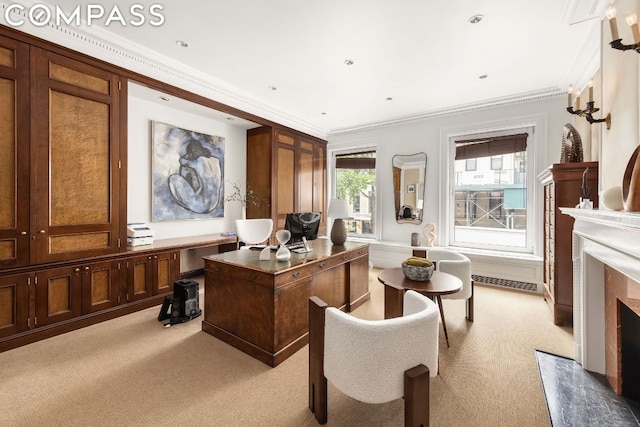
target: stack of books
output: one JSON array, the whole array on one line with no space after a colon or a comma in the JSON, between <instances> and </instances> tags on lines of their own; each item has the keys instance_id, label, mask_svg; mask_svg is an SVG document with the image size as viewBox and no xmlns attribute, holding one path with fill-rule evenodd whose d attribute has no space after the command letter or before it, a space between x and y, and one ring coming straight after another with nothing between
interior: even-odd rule
<instances>
[{"instance_id":1,"label":"stack of books","mask_svg":"<svg viewBox=\"0 0 640 427\"><path fill-rule=\"evenodd\" d=\"M132 247L144 245L149 245L153 243L153 231L144 223L129 223L127 226L127 245Z\"/></svg>"}]
</instances>

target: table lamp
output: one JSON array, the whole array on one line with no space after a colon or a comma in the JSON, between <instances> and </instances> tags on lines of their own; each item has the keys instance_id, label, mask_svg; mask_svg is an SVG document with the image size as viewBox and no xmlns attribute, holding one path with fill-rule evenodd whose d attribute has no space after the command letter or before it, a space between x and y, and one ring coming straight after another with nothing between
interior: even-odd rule
<instances>
[{"instance_id":1,"label":"table lamp","mask_svg":"<svg viewBox=\"0 0 640 427\"><path fill-rule=\"evenodd\" d=\"M347 200L341 199L331 199L329 204L328 215L329 217L334 219L333 225L331 231L330 237L334 245L343 245L347 238L345 223L343 219L349 217L348 206Z\"/></svg>"}]
</instances>

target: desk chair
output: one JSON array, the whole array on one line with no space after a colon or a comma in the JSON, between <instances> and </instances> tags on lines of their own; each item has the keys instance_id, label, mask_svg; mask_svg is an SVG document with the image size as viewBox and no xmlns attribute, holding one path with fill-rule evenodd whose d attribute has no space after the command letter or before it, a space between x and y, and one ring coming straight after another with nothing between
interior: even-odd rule
<instances>
[{"instance_id":1,"label":"desk chair","mask_svg":"<svg viewBox=\"0 0 640 427\"><path fill-rule=\"evenodd\" d=\"M384 320L362 320L345 313L334 307L330 307L315 295L309 299L309 407L320 424L327 423L327 380L345 394L357 400L368 403L384 403L404 397L405 426L429 426L429 380L438 374L438 309L435 303L428 298L410 290L403 295L403 316Z\"/></svg>"},{"instance_id":2,"label":"desk chair","mask_svg":"<svg viewBox=\"0 0 640 427\"><path fill-rule=\"evenodd\" d=\"M241 219L235 220L235 224L238 242L242 242L246 245L241 248L250 248L248 247L262 244L269 239L273 229L273 223L272 219Z\"/></svg>"}]
</instances>

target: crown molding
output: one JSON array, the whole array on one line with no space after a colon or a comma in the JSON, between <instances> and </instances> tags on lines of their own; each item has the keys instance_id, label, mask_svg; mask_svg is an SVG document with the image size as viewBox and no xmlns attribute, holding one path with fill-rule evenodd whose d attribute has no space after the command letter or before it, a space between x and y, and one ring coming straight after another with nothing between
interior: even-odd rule
<instances>
[{"instance_id":1,"label":"crown molding","mask_svg":"<svg viewBox=\"0 0 640 427\"><path fill-rule=\"evenodd\" d=\"M333 130L329 132L329 137L378 128L419 121L440 117L470 112L507 106L546 99L562 95L566 95L566 91L561 90L560 88L554 87L505 97L495 98L475 103L471 103L409 115L397 117L388 120L368 123L352 127Z\"/></svg>"}]
</instances>

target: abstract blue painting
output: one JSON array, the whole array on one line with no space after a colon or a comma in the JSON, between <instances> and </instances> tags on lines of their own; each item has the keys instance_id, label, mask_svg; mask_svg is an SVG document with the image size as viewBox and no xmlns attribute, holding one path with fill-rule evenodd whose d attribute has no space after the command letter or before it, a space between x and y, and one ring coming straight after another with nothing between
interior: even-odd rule
<instances>
[{"instance_id":1,"label":"abstract blue painting","mask_svg":"<svg viewBox=\"0 0 640 427\"><path fill-rule=\"evenodd\" d=\"M209 135L151 120L153 153L152 164L152 221L186 220L191 219L205 219L224 217L224 137Z\"/></svg>"}]
</instances>

